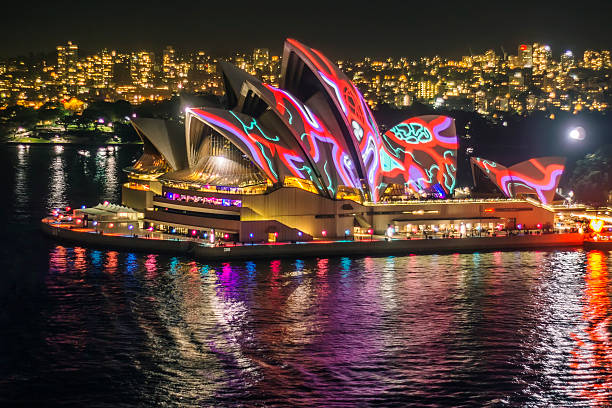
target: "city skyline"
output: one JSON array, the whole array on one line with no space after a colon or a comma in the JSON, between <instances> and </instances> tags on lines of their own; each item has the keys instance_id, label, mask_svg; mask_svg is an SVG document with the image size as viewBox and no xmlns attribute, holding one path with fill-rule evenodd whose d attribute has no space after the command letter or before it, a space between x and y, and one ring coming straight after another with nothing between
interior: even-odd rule
<instances>
[{"instance_id":1,"label":"city skyline","mask_svg":"<svg viewBox=\"0 0 612 408\"><path fill-rule=\"evenodd\" d=\"M169 46L179 56L185 56L203 51L210 57L224 59L252 54L256 49L264 49L269 51L270 55L282 56L282 49L276 44L260 44L247 48L243 46L223 51L213 51L213 48L197 47L188 48L172 42L162 43L156 46L131 48L127 47L114 47L106 44L96 48L88 46L87 42L80 42L69 36L65 39L55 44L46 49L10 55L0 55L0 64L15 60L38 59L55 63L57 58L57 47L68 44L78 44L78 57L88 57L96 55L103 51L113 51L120 54L128 54L136 52L150 52L160 57ZM526 38L521 41L511 42L506 44L484 43L481 48L467 47L463 52L443 54L445 53L403 54L384 54L380 53L364 54L353 56L338 56L337 60L355 61L369 58L378 60L393 59L400 59L417 60L423 58L433 58L437 57L449 60L457 59L466 56L483 54L490 50L501 56L517 54L517 48L525 44L538 44L545 45L550 48L551 58L558 59L569 51L575 56L581 56L586 51L594 50L599 51L612 51L612 43L607 47L599 47L585 43L581 48L571 47L557 47L554 42L546 41L540 38Z\"/></svg>"},{"instance_id":2,"label":"city skyline","mask_svg":"<svg viewBox=\"0 0 612 408\"><path fill-rule=\"evenodd\" d=\"M275 1L257 9L238 2L230 11L225 4L191 4L185 7L168 8L157 2L121 4L110 1L103 9L93 4L80 5L77 11L70 2L59 1L52 7L38 7L12 4L7 14L23 17L7 20L0 29L4 40L0 48L0 58L51 51L55 45L71 40L82 45L87 53L106 47L116 49L161 49L170 43L179 49L205 49L214 54L268 47L276 54L284 37L293 37L327 50L331 58L356 58L361 57L441 55L455 57L495 47L496 51L533 39L549 44L554 50L571 49L578 53L589 48L611 48L612 29L606 20L612 10L612 5L607 2L590 1L563 7L548 2L536 4L515 1L512 5L476 3L437 3L435 8L425 4L388 4L383 8L374 8L358 2L349 4L322 4L315 2L293 7ZM227 20L232 20L232 30L227 30ZM137 16L126 21L122 15ZM95 30L91 30L93 20L97 21Z\"/></svg>"},{"instance_id":3,"label":"city skyline","mask_svg":"<svg viewBox=\"0 0 612 408\"><path fill-rule=\"evenodd\" d=\"M335 61L361 90L371 108L384 104L402 108L418 101L434 107L477 112L500 121L508 112L525 113L547 110L552 120L556 111L607 110L610 104L609 71L612 66L610 50L585 50L583 54L565 50L558 58L552 46L544 43L532 42L518 45L502 54L491 48L479 54L462 55L458 60L439 56L414 58L379 58L344 59ZM256 48L247 53L237 53L222 57L214 56L203 50L181 53L168 44L161 53L138 49L127 53L105 48L94 54L83 55L78 43L68 42L56 46L55 55L47 58L15 59L0 64L0 107L19 105L37 108L49 102L65 102L77 97L82 110L86 106L82 102L126 100L137 105L146 100L164 100L183 92L194 93L202 92L220 96L223 80L217 65L224 60L274 86L278 86L281 76L282 55L275 54L267 48Z\"/></svg>"}]
</instances>

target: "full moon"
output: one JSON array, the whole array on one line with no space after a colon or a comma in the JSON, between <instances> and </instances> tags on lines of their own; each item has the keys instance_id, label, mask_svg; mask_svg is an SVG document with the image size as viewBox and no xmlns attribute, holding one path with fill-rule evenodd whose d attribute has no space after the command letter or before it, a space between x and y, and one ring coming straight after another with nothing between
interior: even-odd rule
<instances>
[{"instance_id":1,"label":"full moon","mask_svg":"<svg viewBox=\"0 0 612 408\"><path fill-rule=\"evenodd\" d=\"M571 139L578 140L584 140L585 136L585 130L581 127L576 127L569 132L569 136Z\"/></svg>"}]
</instances>

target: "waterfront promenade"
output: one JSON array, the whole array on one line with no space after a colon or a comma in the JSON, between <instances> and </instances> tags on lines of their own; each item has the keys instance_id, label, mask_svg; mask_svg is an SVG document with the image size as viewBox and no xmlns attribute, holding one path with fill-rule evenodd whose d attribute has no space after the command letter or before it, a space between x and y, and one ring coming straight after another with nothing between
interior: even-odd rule
<instances>
[{"instance_id":1,"label":"waterfront promenade","mask_svg":"<svg viewBox=\"0 0 612 408\"><path fill-rule=\"evenodd\" d=\"M152 237L127 235L118 233L110 234L99 234L92 229L71 228L52 224L46 219L41 222L42 231L50 237L83 245L142 252L155 252L189 256L199 260L221 261L245 259L295 258L345 256L376 256L466 252L571 247L583 245L584 234L575 233L559 234L525 235L494 237L484 237L429 239L366 240L360 241L338 240L340 241L320 240L310 242L249 244L226 246L213 246L201 240L156 234Z\"/></svg>"}]
</instances>

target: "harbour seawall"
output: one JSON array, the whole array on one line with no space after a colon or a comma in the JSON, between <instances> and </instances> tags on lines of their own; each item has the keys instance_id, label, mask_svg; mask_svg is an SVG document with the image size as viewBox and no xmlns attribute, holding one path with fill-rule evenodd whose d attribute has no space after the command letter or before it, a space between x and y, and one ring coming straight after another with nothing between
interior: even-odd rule
<instances>
[{"instance_id":1,"label":"harbour seawall","mask_svg":"<svg viewBox=\"0 0 612 408\"><path fill-rule=\"evenodd\" d=\"M199 260L214 261L226 261L244 259L298 258L315 257L354 256L376 256L467 252L574 247L583 245L584 235L576 233L560 234L526 235L506 237L490 237L451 239L430 239L382 241L346 241L295 243L268 245L249 245L218 247L206 247L192 241L150 239L111 235L102 235L55 227L42 222L41 227L45 234L54 238L86 246L94 246L120 250L143 252L154 252L190 256Z\"/></svg>"}]
</instances>

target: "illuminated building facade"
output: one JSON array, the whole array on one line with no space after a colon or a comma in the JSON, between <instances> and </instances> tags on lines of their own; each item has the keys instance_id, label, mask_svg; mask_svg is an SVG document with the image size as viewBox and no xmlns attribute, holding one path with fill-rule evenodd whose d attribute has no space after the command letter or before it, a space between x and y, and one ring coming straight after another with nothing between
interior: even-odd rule
<instances>
[{"instance_id":1,"label":"illuminated building facade","mask_svg":"<svg viewBox=\"0 0 612 408\"><path fill-rule=\"evenodd\" d=\"M57 53L57 71L56 69L57 78L63 86L63 94L65 95L76 94L76 87L78 83L78 46L70 41L67 44L58 46L56 47Z\"/></svg>"},{"instance_id":2,"label":"illuminated building facade","mask_svg":"<svg viewBox=\"0 0 612 408\"><path fill-rule=\"evenodd\" d=\"M141 51L140 52L132 53L130 61L130 72L133 83L138 86L146 88L153 87L154 71L155 56L153 52Z\"/></svg>"},{"instance_id":3,"label":"illuminated building facade","mask_svg":"<svg viewBox=\"0 0 612 408\"><path fill-rule=\"evenodd\" d=\"M533 61L532 46L527 44L521 44L518 48L518 56L519 62L523 68L531 68L533 65Z\"/></svg>"},{"instance_id":4,"label":"illuminated building facade","mask_svg":"<svg viewBox=\"0 0 612 408\"><path fill-rule=\"evenodd\" d=\"M533 70L534 74L540 74L548 70L551 60L552 56L551 52L551 48L549 45L545 45L534 43L532 47L533 50L532 57Z\"/></svg>"},{"instance_id":5,"label":"illuminated building facade","mask_svg":"<svg viewBox=\"0 0 612 408\"><path fill-rule=\"evenodd\" d=\"M586 50L583 55L583 67L586 68L598 71L598 70L607 69L612 68L610 52L609 50L594 51L596 50Z\"/></svg>"},{"instance_id":6,"label":"illuminated building facade","mask_svg":"<svg viewBox=\"0 0 612 408\"><path fill-rule=\"evenodd\" d=\"M176 123L153 119L135 119L132 124L144 142L143 156L127 170L130 181L123 187L123 204L145 210L146 220L152 228L234 241L299 240L384 232L391 227L409 234L416 226L456 229L462 224L481 229L506 225L505 217L483 217L478 206L488 205L486 200L476 205L450 199L455 191L458 141L453 118L434 115L406 119L386 132L381 132L363 95L340 69L319 51L289 38L285 43L280 87L269 85L229 63L220 63L225 91L222 106L186 108L183 133ZM547 209L517 198L507 208L531 208L540 221L549 217ZM522 224L535 224L535 220L523 215ZM422 198L439 199L423 203Z\"/></svg>"}]
</instances>

